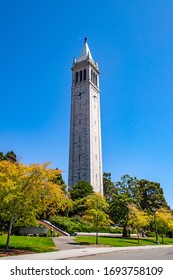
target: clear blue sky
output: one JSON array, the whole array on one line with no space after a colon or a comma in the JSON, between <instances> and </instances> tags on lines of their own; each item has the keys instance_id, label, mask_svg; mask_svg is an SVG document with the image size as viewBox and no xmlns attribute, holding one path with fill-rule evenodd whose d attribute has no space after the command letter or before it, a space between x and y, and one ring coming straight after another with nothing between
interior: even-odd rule
<instances>
[{"instance_id":1,"label":"clear blue sky","mask_svg":"<svg viewBox=\"0 0 173 280\"><path fill-rule=\"evenodd\" d=\"M64 170L63 177L67 183L68 171L68 161L69 137L71 81L71 69L73 57L79 57L83 44L83 39L86 35L93 58L99 62L100 73L101 101L102 133L103 167L104 171L112 173L112 178L115 182L124 174L159 182L164 190L165 196L169 205L173 208L173 98L173 0L139 0L99 1L90 0L86 1L54 0L49 1L41 0L13 0L0 1L0 109L0 151L6 152L13 149L20 160L25 163L52 161L52 166Z\"/></svg>"}]
</instances>

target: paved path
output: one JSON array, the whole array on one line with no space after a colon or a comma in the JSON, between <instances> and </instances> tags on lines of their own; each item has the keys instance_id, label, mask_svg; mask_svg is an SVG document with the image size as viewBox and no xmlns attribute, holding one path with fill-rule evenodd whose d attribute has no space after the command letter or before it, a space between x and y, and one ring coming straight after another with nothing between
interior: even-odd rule
<instances>
[{"instance_id":1,"label":"paved path","mask_svg":"<svg viewBox=\"0 0 173 280\"><path fill-rule=\"evenodd\" d=\"M173 249L173 245L152 245L148 246L128 247L89 247L89 246L76 244L75 240L74 242L74 237L68 237L63 236L65 237L59 237L54 239L54 241L59 247L59 251L43 253L32 254L13 256L5 257L1 257L0 260L55 260L72 259L76 259L81 257L90 256L95 256L97 255L110 253L117 252L124 252L122 251L131 252L138 251L140 255L140 251L147 250L156 250L164 248L168 248Z\"/></svg>"},{"instance_id":2,"label":"paved path","mask_svg":"<svg viewBox=\"0 0 173 280\"><path fill-rule=\"evenodd\" d=\"M72 236L61 236L59 237L54 237L53 240L55 245L60 251L62 250L66 250L77 249L86 247L86 245L81 245L76 242L75 241L74 237Z\"/></svg>"}]
</instances>

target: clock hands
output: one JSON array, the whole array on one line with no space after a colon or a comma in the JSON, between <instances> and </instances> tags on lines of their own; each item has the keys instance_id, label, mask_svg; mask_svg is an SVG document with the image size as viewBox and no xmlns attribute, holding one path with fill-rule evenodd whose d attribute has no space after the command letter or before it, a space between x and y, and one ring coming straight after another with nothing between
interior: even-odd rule
<instances>
[{"instance_id":1,"label":"clock hands","mask_svg":"<svg viewBox=\"0 0 173 280\"><path fill-rule=\"evenodd\" d=\"M77 91L75 94L76 99L80 99L81 100L82 95L86 92L82 91L84 92Z\"/></svg>"},{"instance_id":2,"label":"clock hands","mask_svg":"<svg viewBox=\"0 0 173 280\"><path fill-rule=\"evenodd\" d=\"M77 100L81 100L83 94L85 94L85 91L78 91L75 93L75 97ZM95 94L92 96L94 100L95 102L97 98L97 95Z\"/></svg>"}]
</instances>

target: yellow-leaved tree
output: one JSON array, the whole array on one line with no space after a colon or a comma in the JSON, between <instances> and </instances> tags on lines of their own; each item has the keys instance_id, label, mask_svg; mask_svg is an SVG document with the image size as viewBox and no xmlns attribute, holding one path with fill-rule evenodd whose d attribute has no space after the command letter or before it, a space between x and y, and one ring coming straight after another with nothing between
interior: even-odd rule
<instances>
[{"instance_id":1,"label":"yellow-leaved tree","mask_svg":"<svg viewBox=\"0 0 173 280\"><path fill-rule=\"evenodd\" d=\"M158 230L162 237L162 243L164 243L164 234L166 234L169 230L172 231L173 231L173 216L170 210L166 208L160 207L162 208L159 208L156 212L155 217L157 225Z\"/></svg>"},{"instance_id":2,"label":"yellow-leaved tree","mask_svg":"<svg viewBox=\"0 0 173 280\"><path fill-rule=\"evenodd\" d=\"M83 219L96 227L96 244L98 244L98 231L100 226L108 226L112 223L113 225L113 222L111 221L107 212L109 206L108 204L102 195L98 193L95 193L87 197L85 204L86 211L84 212Z\"/></svg>"},{"instance_id":3,"label":"yellow-leaved tree","mask_svg":"<svg viewBox=\"0 0 173 280\"><path fill-rule=\"evenodd\" d=\"M50 163L26 165L22 163L14 163L4 160L0 162L0 217L4 220L9 221L9 227L6 244L6 251L8 250L10 238L12 227L14 223L19 224L22 222L23 225L34 224L37 218L41 215L43 216L45 212L46 213L53 215L58 213L58 211L63 211L69 204L69 199L62 190L61 187L54 183L53 182L54 177L61 171L49 168Z\"/></svg>"},{"instance_id":4,"label":"yellow-leaved tree","mask_svg":"<svg viewBox=\"0 0 173 280\"><path fill-rule=\"evenodd\" d=\"M149 224L150 220L150 216L145 211L138 209L136 205L135 204L131 204L127 207L129 208L128 225L137 232L138 242L139 244L139 237L140 231L141 231Z\"/></svg>"}]
</instances>

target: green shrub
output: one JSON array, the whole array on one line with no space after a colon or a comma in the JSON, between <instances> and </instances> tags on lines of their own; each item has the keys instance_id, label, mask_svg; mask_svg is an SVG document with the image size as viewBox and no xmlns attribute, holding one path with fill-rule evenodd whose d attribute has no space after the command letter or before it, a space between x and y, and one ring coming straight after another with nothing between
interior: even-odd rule
<instances>
[{"instance_id":1,"label":"green shrub","mask_svg":"<svg viewBox=\"0 0 173 280\"><path fill-rule=\"evenodd\" d=\"M62 216L51 216L49 220L50 222L64 231L68 232L69 234L73 234L76 232L96 232L96 228L86 223L78 216L74 216L70 218ZM99 232L106 233L122 233L122 228L103 227L99 227Z\"/></svg>"},{"instance_id":2,"label":"green shrub","mask_svg":"<svg viewBox=\"0 0 173 280\"><path fill-rule=\"evenodd\" d=\"M77 231L81 231L81 226L79 222L75 222L70 218L58 216L53 216L55 217L50 217L50 222L64 231L65 231L71 234Z\"/></svg>"},{"instance_id":3,"label":"green shrub","mask_svg":"<svg viewBox=\"0 0 173 280\"><path fill-rule=\"evenodd\" d=\"M148 237L155 237L155 232L152 232L148 230L148 231L145 232L145 235Z\"/></svg>"},{"instance_id":4,"label":"green shrub","mask_svg":"<svg viewBox=\"0 0 173 280\"><path fill-rule=\"evenodd\" d=\"M110 227L109 230L110 233L118 234L122 234L123 232L123 228L121 227Z\"/></svg>"}]
</instances>

